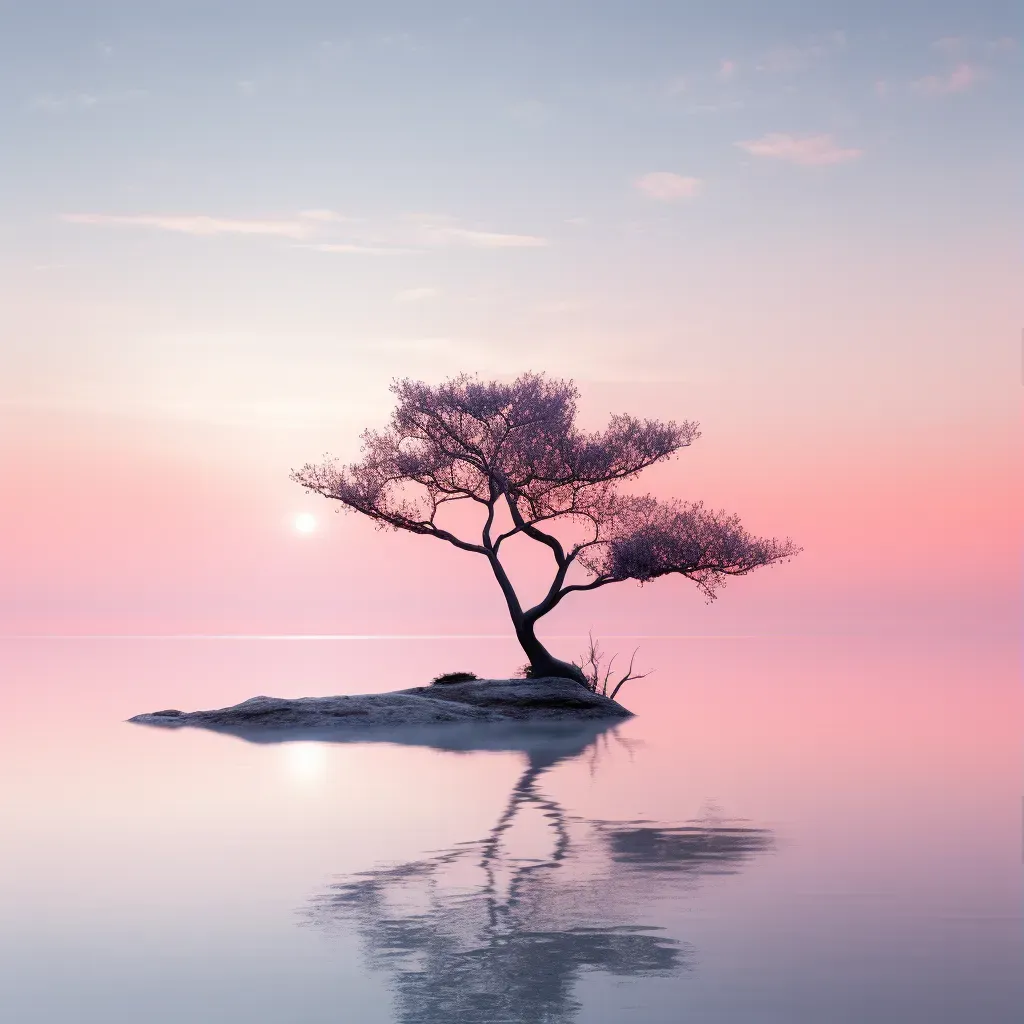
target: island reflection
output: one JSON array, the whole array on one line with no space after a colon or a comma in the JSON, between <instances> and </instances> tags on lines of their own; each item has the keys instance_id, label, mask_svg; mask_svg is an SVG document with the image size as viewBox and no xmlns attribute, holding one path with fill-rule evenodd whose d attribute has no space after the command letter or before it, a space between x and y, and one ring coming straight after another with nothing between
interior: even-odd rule
<instances>
[{"instance_id":1,"label":"island reflection","mask_svg":"<svg viewBox=\"0 0 1024 1024\"><path fill-rule=\"evenodd\" d=\"M532 736L522 745L527 765L512 789L505 809L486 836L415 861L361 873L335 883L312 901L308 917L318 925L355 927L370 968L387 974L395 1002L395 1020L408 1024L531 1024L574 1021L581 1006L573 992L582 972L603 972L619 978L669 977L693 967L692 948L650 922L661 899L709 874L732 873L773 843L769 830L738 826L712 814L678 827L645 822L596 821L571 815L539 787L542 777L559 763L589 754L593 765L616 737L614 728L596 736L592 729L538 746ZM545 847L540 855L524 856L514 848L524 841Z\"/></svg>"}]
</instances>

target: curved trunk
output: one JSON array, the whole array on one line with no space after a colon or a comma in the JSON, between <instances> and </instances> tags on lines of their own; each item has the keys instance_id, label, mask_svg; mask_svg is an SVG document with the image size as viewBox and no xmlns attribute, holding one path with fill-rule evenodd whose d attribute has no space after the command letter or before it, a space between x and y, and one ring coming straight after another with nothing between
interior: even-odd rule
<instances>
[{"instance_id":1,"label":"curved trunk","mask_svg":"<svg viewBox=\"0 0 1024 1024\"><path fill-rule=\"evenodd\" d=\"M574 665L555 658L535 636L535 623L539 617L554 606L554 601L540 613L536 608L525 614L509 578L492 548L487 556L493 572L502 590L519 641L529 660L533 677L552 677L568 678L586 685L587 681L581 669Z\"/></svg>"},{"instance_id":2,"label":"curved trunk","mask_svg":"<svg viewBox=\"0 0 1024 1024\"><path fill-rule=\"evenodd\" d=\"M533 622L525 621L516 625L516 635L530 662L530 667L534 677L558 677L567 678L586 684L585 676L578 667L554 657L536 637Z\"/></svg>"}]
</instances>

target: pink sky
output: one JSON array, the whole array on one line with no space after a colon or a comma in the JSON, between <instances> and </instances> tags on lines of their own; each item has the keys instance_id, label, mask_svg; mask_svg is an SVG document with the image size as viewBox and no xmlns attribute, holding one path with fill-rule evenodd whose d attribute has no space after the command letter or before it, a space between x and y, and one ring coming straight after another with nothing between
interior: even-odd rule
<instances>
[{"instance_id":1,"label":"pink sky","mask_svg":"<svg viewBox=\"0 0 1024 1024\"><path fill-rule=\"evenodd\" d=\"M734 582L711 608L682 580L614 589L566 603L548 629L572 632L792 632L934 625L1016 627L1020 570L1020 437L1019 140L1009 131L1022 77L1019 49L997 10L977 11L966 28L954 10L941 5L880 21L851 7L845 25L819 25L805 7L737 24L720 15L596 18L581 40L574 19L549 12L526 33L539 41L527 81L508 25L483 18L456 49L451 30L407 10L405 28L307 26L257 17L243 40L225 20L179 18L179 57L165 62L139 27L77 15L58 32L26 10L9 72L12 196L0 249L0 443L5 499L0 508L0 632L495 632L508 628L495 584L472 558L424 539L375 534L368 523L337 517L287 481L288 470L327 452L354 458L360 429L386 422L391 377L437 380L461 372L506 377L537 369L578 381L585 423L598 426L612 411L700 421L705 435L677 461L650 473L650 489L738 512L753 533L791 536L806 549L795 562ZM300 511L316 515L318 529L301 537L292 525Z\"/></svg>"},{"instance_id":2,"label":"pink sky","mask_svg":"<svg viewBox=\"0 0 1024 1024\"><path fill-rule=\"evenodd\" d=\"M464 633L508 631L500 595L483 561L426 538L380 533L354 515L334 516L329 503L304 496L289 480L281 446L268 442L264 461L258 433L82 415L35 415L23 417L19 444L4 451L10 500L0 510L3 535L3 622L5 633L263 632ZM548 631L614 633L816 632L944 622L967 626L1011 626L1017 593L1020 480L1006 471L1016 460L1015 436L1008 430L967 424L945 430L907 426L898 434L870 424L863 435L804 440L800 428L704 436L675 462L648 472L654 493L695 498L740 512L752 531L795 537L806 549L794 562L733 581L710 607L685 580L662 580L642 589L627 585L569 600L549 624ZM294 516L304 510L317 516L317 530L307 537L294 531ZM625 408L651 405L642 386L621 388ZM547 567L524 551L521 564L536 587Z\"/></svg>"}]
</instances>

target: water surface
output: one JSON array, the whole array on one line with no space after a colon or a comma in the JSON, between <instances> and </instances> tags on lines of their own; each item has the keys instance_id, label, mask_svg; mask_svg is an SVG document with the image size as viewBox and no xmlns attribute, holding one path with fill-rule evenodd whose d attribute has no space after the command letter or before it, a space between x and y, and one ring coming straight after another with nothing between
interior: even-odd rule
<instances>
[{"instance_id":1,"label":"water surface","mask_svg":"<svg viewBox=\"0 0 1024 1024\"><path fill-rule=\"evenodd\" d=\"M381 690L419 684L443 669L506 675L520 661L513 646L498 640L21 639L1 641L0 1019L18 1022L472 1022L850 1022L1016 1022L1023 1011L1021 901L1020 699L1015 645L991 640L858 637L616 641L658 672L621 693L638 717L612 727L504 737L490 749L444 750L444 744L259 743L193 730L166 732L123 723L139 711L220 706L260 693L288 696Z\"/></svg>"}]
</instances>

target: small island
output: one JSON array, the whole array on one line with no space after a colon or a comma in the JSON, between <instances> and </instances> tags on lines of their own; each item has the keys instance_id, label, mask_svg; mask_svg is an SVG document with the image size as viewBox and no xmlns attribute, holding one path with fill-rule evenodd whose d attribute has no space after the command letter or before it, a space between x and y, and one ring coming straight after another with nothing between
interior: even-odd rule
<instances>
[{"instance_id":1,"label":"small island","mask_svg":"<svg viewBox=\"0 0 1024 1024\"><path fill-rule=\"evenodd\" d=\"M440 683L384 693L296 698L291 699L257 696L230 707L189 712L173 709L138 715L128 720L133 723L172 728L191 726L219 731L265 734L268 738L285 733L352 734L363 735L377 727L418 727L452 723L524 723L593 722L627 718L633 714L617 702L565 677L518 679L480 679Z\"/></svg>"}]
</instances>

